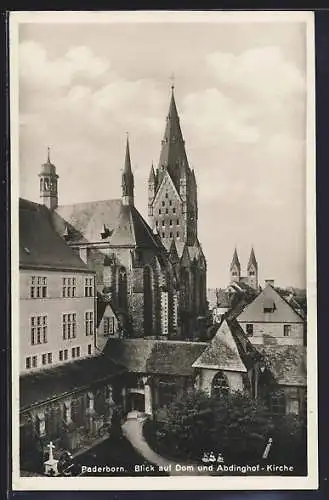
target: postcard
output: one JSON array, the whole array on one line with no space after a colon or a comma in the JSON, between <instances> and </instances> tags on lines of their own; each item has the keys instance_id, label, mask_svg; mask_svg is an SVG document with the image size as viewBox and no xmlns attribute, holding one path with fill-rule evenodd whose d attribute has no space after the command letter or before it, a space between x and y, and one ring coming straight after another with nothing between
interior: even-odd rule
<instances>
[{"instance_id":1,"label":"postcard","mask_svg":"<svg viewBox=\"0 0 329 500\"><path fill-rule=\"evenodd\" d=\"M12 490L283 490L316 488L318 479L315 188L315 94L314 21L312 12L155 11L115 12L11 12L10 17L10 64L12 275Z\"/></svg>"}]
</instances>

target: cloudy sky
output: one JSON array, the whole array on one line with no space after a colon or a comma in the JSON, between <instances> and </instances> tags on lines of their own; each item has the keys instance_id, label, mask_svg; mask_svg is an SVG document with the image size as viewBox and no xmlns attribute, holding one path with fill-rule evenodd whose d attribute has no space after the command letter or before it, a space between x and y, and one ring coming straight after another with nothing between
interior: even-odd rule
<instances>
[{"instance_id":1,"label":"cloudy sky","mask_svg":"<svg viewBox=\"0 0 329 500\"><path fill-rule=\"evenodd\" d=\"M226 286L229 278L228 268L236 244L242 266L246 267L252 244L259 264L260 280L273 277L279 285L305 287L305 149L306 29L302 22L286 23L205 23L160 22L154 23L49 24L23 23L19 31L20 195L37 202L39 198L37 174L46 157L47 146L51 146L51 158L57 167L60 204L120 197L120 175L123 164L125 135L129 131L137 208L147 218L147 179L152 161L157 164L170 96L170 76L175 74L175 95L190 165L195 169L198 185L199 215L199 237L208 262L208 287Z\"/></svg>"}]
</instances>

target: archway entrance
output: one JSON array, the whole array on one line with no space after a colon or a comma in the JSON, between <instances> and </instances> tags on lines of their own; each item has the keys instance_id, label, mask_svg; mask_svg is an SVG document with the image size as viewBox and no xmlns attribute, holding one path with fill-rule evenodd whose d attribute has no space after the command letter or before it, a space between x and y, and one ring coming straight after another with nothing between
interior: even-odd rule
<instances>
[{"instance_id":1,"label":"archway entrance","mask_svg":"<svg viewBox=\"0 0 329 500\"><path fill-rule=\"evenodd\" d=\"M144 395L145 394L132 392L128 394L127 401L127 408L128 412L136 411L144 413L145 411L145 399Z\"/></svg>"}]
</instances>

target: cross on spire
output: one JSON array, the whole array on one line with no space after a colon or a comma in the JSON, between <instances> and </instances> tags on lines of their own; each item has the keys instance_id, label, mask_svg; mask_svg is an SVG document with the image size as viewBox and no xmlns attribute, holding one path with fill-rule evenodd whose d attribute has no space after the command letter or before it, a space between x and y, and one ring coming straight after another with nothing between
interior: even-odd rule
<instances>
[{"instance_id":1,"label":"cross on spire","mask_svg":"<svg viewBox=\"0 0 329 500\"><path fill-rule=\"evenodd\" d=\"M171 86L171 90L173 91L175 87L175 77L174 73L172 73L170 78Z\"/></svg>"}]
</instances>

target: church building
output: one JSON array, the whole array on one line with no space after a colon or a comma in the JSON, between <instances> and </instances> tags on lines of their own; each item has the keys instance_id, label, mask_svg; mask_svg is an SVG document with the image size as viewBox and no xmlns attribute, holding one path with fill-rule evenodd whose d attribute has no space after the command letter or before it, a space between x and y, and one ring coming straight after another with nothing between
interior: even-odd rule
<instances>
[{"instance_id":1,"label":"church building","mask_svg":"<svg viewBox=\"0 0 329 500\"><path fill-rule=\"evenodd\" d=\"M151 166L148 183L148 209L150 224L152 228L159 236L163 244L169 253L178 275L180 286L180 302L179 307L181 318L185 320L185 328L194 330L197 318L204 315L207 309L206 296L206 261L198 237L198 214L197 185L194 171L189 165L174 95L174 86L172 92L161 149L158 167ZM188 330L182 333L184 337L188 336Z\"/></svg>"}]
</instances>

